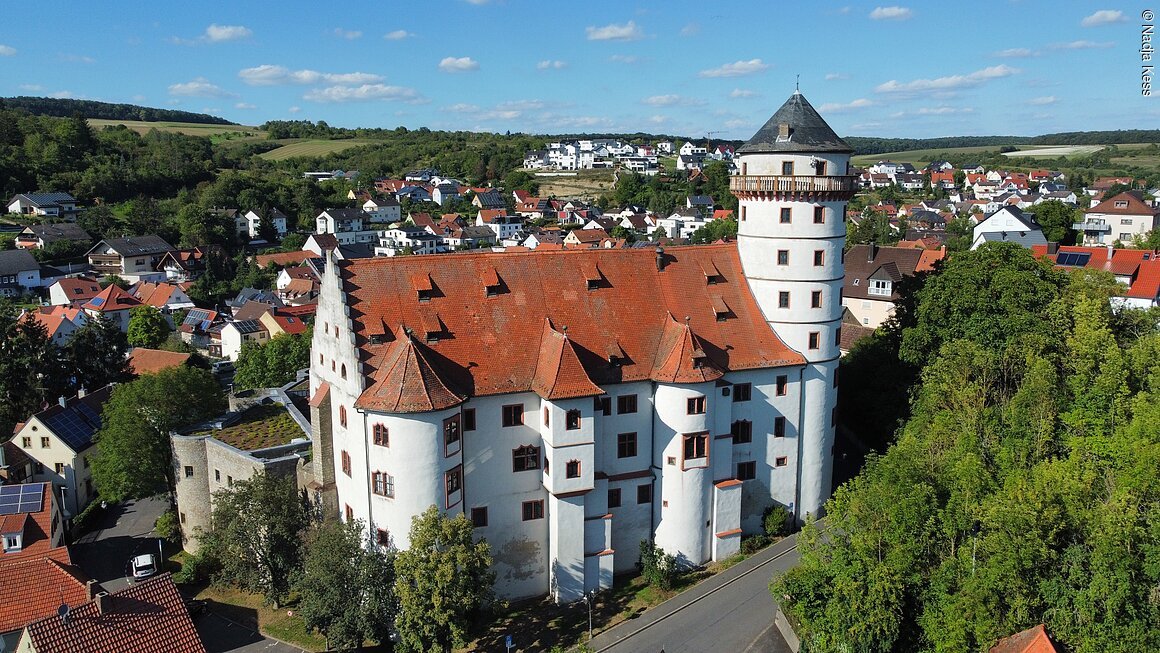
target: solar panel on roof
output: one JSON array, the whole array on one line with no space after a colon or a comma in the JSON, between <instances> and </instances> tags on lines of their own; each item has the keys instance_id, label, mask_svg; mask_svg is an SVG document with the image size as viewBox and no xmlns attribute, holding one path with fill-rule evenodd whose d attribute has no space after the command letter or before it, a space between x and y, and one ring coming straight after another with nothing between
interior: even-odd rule
<instances>
[{"instance_id":1,"label":"solar panel on roof","mask_svg":"<svg viewBox=\"0 0 1160 653\"><path fill-rule=\"evenodd\" d=\"M20 485L0 486L0 515L5 515L32 512L39 512L43 501L43 485L37 484L35 485Z\"/></svg>"},{"instance_id":2,"label":"solar panel on roof","mask_svg":"<svg viewBox=\"0 0 1160 653\"><path fill-rule=\"evenodd\" d=\"M95 298L91 299L91 303L95 306L99 306L103 305L104 301L104 298L100 297L93 297Z\"/></svg>"},{"instance_id":3,"label":"solar panel on roof","mask_svg":"<svg viewBox=\"0 0 1160 653\"><path fill-rule=\"evenodd\" d=\"M1091 253L1065 252L1059 254L1057 258L1057 264L1065 266L1083 266L1087 264L1090 259Z\"/></svg>"}]
</instances>

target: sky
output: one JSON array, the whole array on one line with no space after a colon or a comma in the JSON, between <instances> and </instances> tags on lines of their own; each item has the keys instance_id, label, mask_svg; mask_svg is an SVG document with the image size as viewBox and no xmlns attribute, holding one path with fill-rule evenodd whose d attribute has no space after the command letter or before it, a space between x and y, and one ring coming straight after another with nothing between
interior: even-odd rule
<instances>
[{"instance_id":1,"label":"sky","mask_svg":"<svg viewBox=\"0 0 1160 653\"><path fill-rule=\"evenodd\" d=\"M1147 4L1019 0L893 4L767 0L626 2L622 1L480 0L345 2L138 1L74 2L42 0L7 4L0 42L0 94L81 98L210 113L248 126L279 119L322 120L334 126L556 133L641 132L747 140L793 92L795 84L840 135L924 138L963 135L1033 135L1061 131L1149 128L1160 126L1160 98L1141 96L1141 28Z\"/></svg>"}]
</instances>

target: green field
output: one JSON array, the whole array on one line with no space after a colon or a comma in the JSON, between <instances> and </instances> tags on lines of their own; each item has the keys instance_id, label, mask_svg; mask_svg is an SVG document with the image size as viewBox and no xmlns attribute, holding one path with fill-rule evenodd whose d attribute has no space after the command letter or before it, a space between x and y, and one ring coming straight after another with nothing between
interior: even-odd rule
<instances>
[{"instance_id":1,"label":"green field","mask_svg":"<svg viewBox=\"0 0 1160 653\"><path fill-rule=\"evenodd\" d=\"M370 140L351 139L341 140L307 139L287 139L284 146L259 155L261 158L273 161L278 161L298 157L310 157L323 156L343 151L355 147L375 142Z\"/></svg>"},{"instance_id":2,"label":"green field","mask_svg":"<svg viewBox=\"0 0 1160 653\"><path fill-rule=\"evenodd\" d=\"M997 152L1000 146L977 146L954 148L946 148L915 150L899 152L893 152L865 155L859 155L852 158L853 165L860 166L867 166L886 160L902 163L910 163L916 167L923 167L943 154L970 154L990 151Z\"/></svg>"},{"instance_id":3,"label":"green field","mask_svg":"<svg viewBox=\"0 0 1160 653\"><path fill-rule=\"evenodd\" d=\"M139 133L144 134L154 129L163 132L180 133L190 135L214 137L223 136L256 140L266 138L266 132L260 131L255 127L240 125L226 125L172 122L149 122L141 121L101 119L89 118L88 122L91 127L97 129L113 125L123 125Z\"/></svg>"}]
</instances>

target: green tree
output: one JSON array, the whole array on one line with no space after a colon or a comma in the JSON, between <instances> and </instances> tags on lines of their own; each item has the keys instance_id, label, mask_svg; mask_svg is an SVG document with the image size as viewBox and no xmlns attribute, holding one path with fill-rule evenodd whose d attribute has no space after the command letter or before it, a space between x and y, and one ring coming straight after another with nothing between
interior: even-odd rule
<instances>
[{"instance_id":1,"label":"green tree","mask_svg":"<svg viewBox=\"0 0 1160 653\"><path fill-rule=\"evenodd\" d=\"M84 388L91 391L98 389L110 383L123 381L130 376L126 355L128 344L125 336L111 319L102 315L91 319L71 335L64 348L65 360L72 377L72 385L77 388Z\"/></svg>"},{"instance_id":2,"label":"green tree","mask_svg":"<svg viewBox=\"0 0 1160 653\"><path fill-rule=\"evenodd\" d=\"M492 598L494 575L489 569L491 564L490 547L486 541L474 542L471 522L461 513L451 519L441 514L437 507L431 506L422 514L413 518L409 538L411 547L398 553L395 562L397 578L396 591L399 602L399 615L396 623L401 651L416 653L449 652L455 647L464 645L467 626L474 615Z\"/></svg>"},{"instance_id":3,"label":"green tree","mask_svg":"<svg viewBox=\"0 0 1160 653\"><path fill-rule=\"evenodd\" d=\"M157 349L165 342L172 330L165 316L155 306L143 305L131 308L127 334L128 343L133 346Z\"/></svg>"},{"instance_id":4,"label":"green tree","mask_svg":"<svg viewBox=\"0 0 1160 653\"><path fill-rule=\"evenodd\" d=\"M102 425L96 436L97 454L92 463L93 480L103 497L112 501L153 496L169 491L173 487L174 473L169 435L171 430L221 414L228 408L223 392L211 374L205 370L182 366L143 376L134 381L116 386L102 409Z\"/></svg>"},{"instance_id":5,"label":"green tree","mask_svg":"<svg viewBox=\"0 0 1160 653\"><path fill-rule=\"evenodd\" d=\"M391 549L383 551L376 547L364 547L365 540L362 522L345 523L329 520L313 530L306 544L303 573L296 585L300 598L298 609L308 629L319 631L327 638L328 648L355 649L369 639L384 644L388 643L397 611L397 602L394 596L395 573L394 568L395 552Z\"/></svg>"},{"instance_id":6,"label":"green tree","mask_svg":"<svg viewBox=\"0 0 1160 653\"><path fill-rule=\"evenodd\" d=\"M1075 242L1075 234L1070 227L1080 219L1079 210L1058 200L1049 200L1034 207L1033 216L1042 228L1044 236L1048 241L1066 244L1071 244Z\"/></svg>"},{"instance_id":7,"label":"green tree","mask_svg":"<svg viewBox=\"0 0 1160 653\"><path fill-rule=\"evenodd\" d=\"M243 389L278 387L294 379L297 371L309 367L312 330L308 329L300 334L279 334L264 344L244 343L237 362L234 383L236 388Z\"/></svg>"},{"instance_id":8,"label":"green tree","mask_svg":"<svg viewBox=\"0 0 1160 653\"><path fill-rule=\"evenodd\" d=\"M251 592L260 593L268 604L278 607L288 598L294 580L303 568L305 535L310 523L311 508L305 494L298 492L294 475L278 475L262 472L214 493L213 503L214 511L211 530L194 535L200 538L199 554L212 561L216 570L215 579Z\"/></svg>"},{"instance_id":9,"label":"green tree","mask_svg":"<svg viewBox=\"0 0 1160 653\"><path fill-rule=\"evenodd\" d=\"M284 251L301 251L305 245L306 237L301 234L294 232L290 232L281 240L281 249Z\"/></svg>"},{"instance_id":10,"label":"green tree","mask_svg":"<svg viewBox=\"0 0 1160 653\"><path fill-rule=\"evenodd\" d=\"M53 344L44 325L37 321L23 317L19 309L6 300L0 298L0 433L11 434L16 423L25 421L44 406L66 392L66 366L63 352Z\"/></svg>"}]
</instances>

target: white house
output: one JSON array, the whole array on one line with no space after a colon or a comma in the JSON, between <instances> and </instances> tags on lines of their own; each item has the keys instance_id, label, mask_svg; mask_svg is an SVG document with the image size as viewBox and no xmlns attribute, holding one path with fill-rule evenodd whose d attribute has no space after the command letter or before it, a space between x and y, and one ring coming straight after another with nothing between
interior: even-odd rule
<instances>
[{"instance_id":1,"label":"white house","mask_svg":"<svg viewBox=\"0 0 1160 653\"><path fill-rule=\"evenodd\" d=\"M221 349L220 356L233 361L237 361L244 343L264 344L270 337L266 327L258 320L239 320L225 323L221 328Z\"/></svg>"},{"instance_id":2,"label":"white house","mask_svg":"<svg viewBox=\"0 0 1160 653\"><path fill-rule=\"evenodd\" d=\"M395 223L401 221L401 206L398 201L390 197L384 197L382 198L372 198L365 201L361 206L362 210L370 216L370 222L377 223Z\"/></svg>"},{"instance_id":3,"label":"white house","mask_svg":"<svg viewBox=\"0 0 1160 653\"><path fill-rule=\"evenodd\" d=\"M42 286L40 265L28 251L21 249L0 251L0 296L9 297L18 297Z\"/></svg>"},{"instance_id":4,"label":"white house","mask_svg":"<svg viewBox=\"0 0 1160 653\"><path fill-rule=\"evenodd\" d=\"M78 212L76 199L68 193L62 192L53 192L49 193L33 193L19 194L10 199L7 205L8 213L55 218L59 218L71 221L75 220Z\"/></svg>"},{"instance_id":5,"label":"white house","mask_svg":"<svg viewBox=\"0 0 1160 653\"><path fill-rule=\"evenodd\" d=\"M1110 244L1116 241L1130 245L1135 238L1157 228L1160 217L1160 208L1143 200L1138 192L1125 192L1103 201L1085 211L1083 222L1074 224L1072 228L1082 233L1082 245L1097 245Z\"/></svg>"},{"instance_id":6,"label":"white house","mask_svg":"<svg viewBox=\"0 0 1160 653\"><path fill-rule=\"evenodd\" d=\"M1023 213L1019 208L1012 206L1005 206L987 216L974 227L972 244L970 249L976 249L986 242L1015 242L1026 248L1030 248L1034 245L1045 245L1047 241L1039 224L1035 222L1032 216Z\"/></svg>"},{"instance_id":7,"label":"white house","mask_svg":"<svg viewBox=\"0 0 1160 653\"><path fill-rule=\"evenodd\" d=\"M261 216L255 210L250 210L245 213L243 217L245 221L247 234L252 239L258 239L261 222ZM288 231L288 217L275 207L270 210L270 216L275 230L279 239L285 236Z\"/></svg>"}]
</instances>

